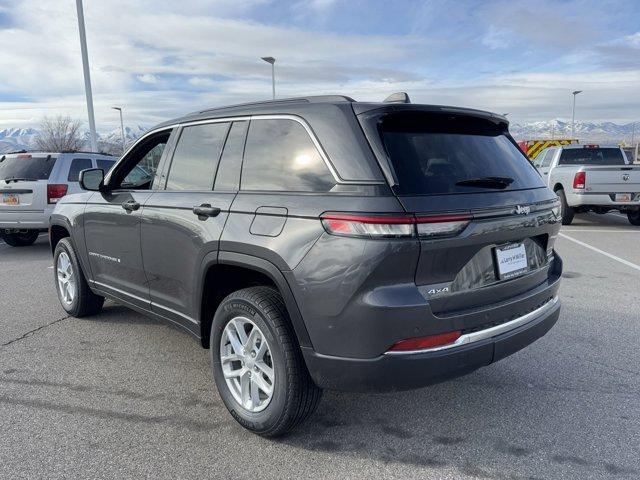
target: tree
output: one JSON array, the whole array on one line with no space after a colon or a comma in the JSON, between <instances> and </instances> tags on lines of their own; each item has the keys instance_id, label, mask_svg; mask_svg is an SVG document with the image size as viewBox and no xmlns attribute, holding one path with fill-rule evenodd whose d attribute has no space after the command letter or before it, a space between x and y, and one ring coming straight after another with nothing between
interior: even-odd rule
<instances>
[{"instance_id":1,"label":"tree","mask_svg":"<svg viewBox=\"0 0 640 480\"><path fill-rule=\"evenodd\" d=\"M39 150L55 152L70 151L80 151L85 144L84 136L80 130L81 126L81 122L77 120L73 120L68 116L59 116L53 117L44 117L40 127L39 136L34 140Z\"/></svg>"}]
</instances>

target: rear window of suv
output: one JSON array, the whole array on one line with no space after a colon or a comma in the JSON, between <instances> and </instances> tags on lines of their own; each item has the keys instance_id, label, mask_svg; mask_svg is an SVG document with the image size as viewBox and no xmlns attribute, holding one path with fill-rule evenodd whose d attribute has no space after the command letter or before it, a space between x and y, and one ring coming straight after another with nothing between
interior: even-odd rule
<instances>
[{"instance_id":1,"label":"rear window of suv","mask_svg":"<svg viewBox=\"0 0 640 480\"><path fill-rule=\"evenodd\" d=\"M399 182L394 191L401 195L426 195L472 193L490 190L516 190L545 187L537 172L501 127L489 121L466 116L448 115L418 112L404 112L400 114L388 114L379 126L383 142Z\"/></svg>"},{"instance_id":2,"label":"rear window of suv","mask_svg":"<svg viewBox=\"0 0 640 480\"><path fill-rule=\"evenodd\" d=\"M559 161L559 165L625 165L626 163L621 149L617 148L596 148L586 146L582 148L573 148L563 149Z\"/></svg>"},{"instance_id":3,"label":"rear window of suv","mask_svg":"<svg viewBox=\"0 0 640 480\"><path fill-rule=\"evenodd\" d=\"M48 156L33 156L29 154L18 154L16 155L4 155L0 156L0 180L11 179L38 180L48 180L56 161L56 157Z\"/></svg>"}]
</instances>

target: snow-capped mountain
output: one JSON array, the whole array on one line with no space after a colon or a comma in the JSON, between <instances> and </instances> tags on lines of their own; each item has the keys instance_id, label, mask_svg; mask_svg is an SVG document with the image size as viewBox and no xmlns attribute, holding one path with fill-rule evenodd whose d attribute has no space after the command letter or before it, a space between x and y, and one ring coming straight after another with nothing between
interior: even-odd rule
<instances>
[{"instance_id":1,"label":"snow-capped mountain","mask_svg":"<svg viewBox=\"0 0 640 480\"><path fill-rule=\"evenodd\" d=\"M38 129L32 128L8 128L0 131L0 153L12 151L28 150L32 150L36 148L35 140L39 133ZM120 153L122 143L121 130L118 128L108 132L98 135L98 142L101 149L106 152L113 153ZM148 129L143 126L138 125L133 127L125 127L125 141L128 146ZM90 144L90 133L86 131L82 134L86 140L87 146Z\"/></svg>"},{"instance_id":2,"label":"snow-capped mountain","mask_svg":"<svg viewBox=\"0 0 640 480\"><path fill-rule=\"evenodd\" d=\"M35 146L34 144L35 138L38 134L37 130L33 128L8 128L0 131L0 152L19 150L31 148Z\"/></svg>"},{"instance_id":3,"label":"snow-capped mountain","mask_svg":"<svg viewBox=\"0 0 640 480\"><path fill-rule=\"evenodd\" d=\"M140 125L134 127L124 126L125 140L127 144L133 141L140 137L148 129ZM100 136L100 139L106 142L111 142L121 144L122 138L121 134L121 130L122 129L118 128Z\"/></svg>"},{"instance_id":4,"label":"snow-capped mountain","mask_svg":"<svg viewBox=\"0 0 640 480\"><path fill-rule=\"evenodd\" d=\"M635 136L634 133L634 123L618 124L611 122L603 122L599 123L591 122L582 122L576 121L575 126L575 137L582 141L592 141L616 143L624 142L631 143L633 137L636 142L640 139L640 123L635 123ZM555 120L528 123L524 124L511 123L509 129L513 136L518 140L540 139L553 138L571 138L571 120L567 121L560 119Z\"/></svg>"}]
</instances>

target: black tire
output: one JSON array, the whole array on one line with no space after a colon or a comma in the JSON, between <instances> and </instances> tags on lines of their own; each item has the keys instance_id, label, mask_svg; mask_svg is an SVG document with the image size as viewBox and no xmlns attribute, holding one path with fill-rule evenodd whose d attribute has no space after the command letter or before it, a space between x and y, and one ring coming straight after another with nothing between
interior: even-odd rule
<instances>
[{"instance_id":1,"label":"black tire","mask_svg":"<svg viewBox=\"0 0 640 480\"><path fill-rule=\"evenodd\" d=\"M32 245L37 239L39 235L39 230L29 230L25 232L21 232L9 233L4 232L0 234L1 238L9 245L15 247L22 247Z\"/></svg>"},{"instance_id":2,"label":"black tire","mask_svg":"<svg viewBox=\"0 0 640 480\"><path fill-rule=\"evenodd\" d=\"M574 208L570 207L567 203L566 196L563 189L556 190L556 194L560 200L561 204L562 225L570 225L574 218L575 213Z\"/></svg>"},{"instance_id":3,"label":"black tire","mask_svg":"<svg viewBox=\"0 0 640 480\"><path fill-rule=\"evenodd\" d=\"M57 295L62 306L66 312L75 317L83 317L96 314L101 311L105 298L95 294L91 290L87 282L80 265L72 243L69 238L62 238L56 246L54 253L54 279ZM70 260L75 277L76 293L72 301L68 303L62 298L62 294L58 282L58 258L63 252L67 254Z\"/></svg>"},{"instance_id":4,"label":"black tire","mask_svg":"<svg viewBox=\"0 0 640 480\"><path fill-rule=\"evenodd\" d=\"M637 211L633 211L627 212L627 216L630 223L635 226L640 226L640 210L635 210Z\"/></svg>"},{"instance_id":5,"label":"black tire","mask_svg":"<svg viewBox=\"0 0 640 480\"><path fill-rule=\"evenodd\" d=\"M218 391L226 407L238 423L248 430L265 437L276 437L286 434L310 416L318 406L323 391L315 385L308 372L281 295L272 288L259 286L239 290L229 295L222 301L215 314L211 329L211 351L213 375ZM271 352L271 359L275 378L272 397L264 410L256 412L245 409L234 397L225 380L220 359L221 341L224 329L230 320L240 316L245 317L255 324L263 333Z\"/></svg>"}]
</instances>

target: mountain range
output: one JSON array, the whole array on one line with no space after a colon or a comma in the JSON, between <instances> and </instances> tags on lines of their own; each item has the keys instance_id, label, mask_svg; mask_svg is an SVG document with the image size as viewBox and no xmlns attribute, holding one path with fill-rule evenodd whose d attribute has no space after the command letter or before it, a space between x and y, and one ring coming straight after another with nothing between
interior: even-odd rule
<instances>
[{"instance_id":1,"label":"mountain range","mask_svg":"<svg viewBox=\"0 0 640 480\"><path fill-rule=\"evenodd\" d=\"M575 122L575 137L584 142L618 143L623 142L629 144L633 141L638 142L640 138L640 123L619 124L611 122ZM571 122L559 119L554 120L525 123L512 123L509 128L513 136L518 140L557 138L571 138ZM0 131L0 153L22 150L35 149L35 139L39 133L36 128L8 128ZM98 134L98 142L102 150L114 153L119 153L121 148L121 130L118 128L103 134ZM140 124L133 127L125 126L125 140L128 145L143 134L148 129ZM85 132L85 137L89 145L89 132Z\"/></svg>"},{"instance_id":2,"label":"mountain range","mask_svg":"<svg viewBox=\"0 0 640 480\"><path fill-rule=\"evenodd\" d=\"M638 142L640 139L640 123L617 124L612 122L580 122L576 121L574 137L583 142L619 143L624 142L630 145L632 141ZM518 140L525 140L555 138L572 138L571 121L567 121L558 119L547 121L543 121L527 123L523 124L515 123L510 124L509 129L512 135Z\"/></svg>"},{"instance_id":3,"label":"mountain range","mask_svg":"<svg viewBox=\"0 0 640 480\"><path fill-rule=\"evenodd\" d=\"M35 140L39 134L38 130L34 128L7 128L0 131L0 153L4 153L12 151L28 150L32 150L36 148ZM111 153L121 153L122 141L121 129L119 128L102 134L98 133L98 143L101 150ZM129 145L143 134L148 128L138 125L133 127L125 126L125 143ZM90 133L85 130L84 135L88 147L90 143Z\"/></svg>"}]
</instances>

